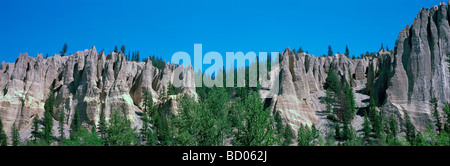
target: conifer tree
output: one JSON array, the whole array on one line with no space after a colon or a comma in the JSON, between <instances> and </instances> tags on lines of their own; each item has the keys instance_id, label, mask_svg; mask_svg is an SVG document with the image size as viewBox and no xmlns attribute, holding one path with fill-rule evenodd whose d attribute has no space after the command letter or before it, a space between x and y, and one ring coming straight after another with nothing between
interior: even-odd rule
<instances>
[{"instance_id":1,"label":"conifer tree","mask_svg":"<svg viewBox=\"0 0 450 166\"><path fill-rule=\"evenodd\" d=\"M304 53L304 51L301 46L297 52L298 53Z\"/></svg>"},{"instance_id":2,"label":"conifer tree","mask_svg":"<svg viewBox=\"0 0 450 166\"><path fill-rule=\"evenodd\" d=\"M275 116L274 116L277 132L277 134L281 136L282 134L283 136L283 128L282 119L280 115L279 111L276 111Z\"/></svg>"},{"instance_id":3,"label":"conifer tree","mask_svg":"<svg viewBox=\"0 0 450 166\"><path fill-rule=\"evenodd\" d=\"M66 52L67 54L68 46L66 42L63 46L62 50L60 52L62 57L63 56L65 55Z\"/></svg>"},{"instance_id":4,"label":"conifer tree","mask_svg":"<svg viewBox=\"0 0 450 166\"><path fill-rule=\"evenodd\" d=\"M148 116L146 112L144 112L143 115L142 123L143 123L141 128L140 131L141 136L141 140L143 143L148 141L147 135L148 136L149 134L150 129L149 128L149 120Z\"/></svg>"},{"instance_id":5,"label":"conifer tree","mask_svg":"<svg viewBox=\"0 0 450 166\"><path fill-rule=\"evenodd\" d=\"M444 112L446 116L445 115L446 120L445 127L444 125L444 130L448 133L450 133L450 103L446 102L444 105L443 112Z\"/></svg>"},{"instance_id":6,"label":"conifer tree","mask_svg":"<svg viewBox=\"0 0 450 166\"><path fill-rule=\"evenodd\" d=\"M65 115L64 111L62 110L60 110L59 113L59 128L58 128L60 136L60 140L61 142L64 138L64 134L65 136L64 131Z\"/></svg>"},{"instance_id":7,"label":"conifer tree","mask_svg":"<svg viewBox=\"0 0 450 166\"><path fill-rule=\"evenodd\" d=\"M435 121L435 125L437 128L438 133L440 133L442 129L442 124L440 120L440 115L438 111L438 99L434 97L430 100L431 105L433 108L433 114Z\"/></svg>"},{"instance_id":8,"label":"conifer tree","mask_svg":"<svg viewBox=\"0 0 450 166\"><path fill-rule=\"evenodd\" d=\"M392 114L389 120L389 124L390 134L394 139L397 137L398 131L398 124L396 120L395 120L393 115Z\"/></svg>"},{"instance_id":9,"label":"conifer tree","mask_svg":"<svg viewBox=\"0 0 450 166\"><path fill-rule=\"evenodd\" d=\"M39 128L40 124L39 115L36 114L34 118L33 117L33 122L31 123L33 123L32 127L31 136L33 143L36 143L39 138L40 134Z\"/></svg>"},{"instance_id":10,"label":"conifer tree","mask_svg":"<svg viewBox=\"0 0 450 166\"><path fill-rule=\"evenodd\" d=\"M122 45L121 47L121 51L124 55L125 53L125 45Z\"/></svg>"},{"instance_id":11,"label":"conifer tree","mask_svg":"<svg viewBox=\"0 0 450 166\"><path fill-rule=\"evenodd\" d=\"M73 117L72 123L70 127L70 139L72 140L77 139L75 134L74 133L80 130L81 126L81 122L79 110L77 109L75 109L74 115L74 119Z\"/></svg>"},{"instance_id":12,"label":"conifer tree","mask_svg":"<svg viewBox=\"0 0 450 166\"><path fill-rule=\"evenodd\" d=\"M411 144L414 141L416 134L414 125L411 123L409 115L405 112L404 114L406 133L406 140L410 142Z\"/></svg>"},{"instance_id":13,"label":"conifer tree","mask_svg":"<svg viewBox=\"0 0 450 166\"><path fill-rule=\"evenodd\" d=\"M3 125L1 115L0 117L0 146L7 146L7 139L8 139L6 134L4 130L3 129Z\"/></svg>"},{"instance_id":14,"label":"conifer tree","mask_svg":"<svg viewBox=\"0 0 450 166\"><path fill-rule=\"evenodd\" d=\"M337 139L341 139L342 137L341 130L340 129L339 122L336 122L335 125L335 138Z\"/></svg>"},{"instance_id":15,"label":"conifer tree","mask_svg":"<svg viewBox=\"0 0 450 166\"><path fill-rule=\"evenodd\" d=\"M288 146L292 144L292 140L293 134L289 124L286 124L284 134L284 141L283 145L286 146Z\"/></svg>"},{"instance_id":16,"label":"conifer tree","mask_svg":"<svg viewBox=\"0 0 450 166\"><path fill-rule=\"evenodd\" d=\"M239 122L237 128L237 132L235 132L234 137L235 141L237 145L250 146L266 146L273 145L275 142L273 135L275 131L273 127L273 120L270 116L270 112L265 110L262 103L260 95L258 92L253 92L249 97L245 99L244 103L245 107L245 112L243 116Z\"/></svg>"},{"instance_id":17,"label":"conifer tree","mask_svg":"<svg viewBox=\"0 0 450 166\"><path fill-rule=\"evenodd\" d=\"M106 145L107 129L107 124L104 110L102 109L100 113L100 116L98 128L100 134L100 138L102 141L104 146L105 145Z\"/></svg>"},{"instance_id":18,"label":"conifer tree","mask_svg":"<svg viewBox=\"0 0 450 166\"><path fill-rule=\"evenodd\" d=\"M349 50L347 45L346 44L345 54L348 58L349 56Z\"/></svg>"},{"instance_id":19,"label":"conifer tree","mask_svg":"<svg viewBox=\"0 0 450 166\"><path fill-rule=\"evenodd\" d=\"M51 144L53 132L53 121L54 103L54 94L53 87L51 87L50 90L49 96L45 103L44 108L45 109L44 116L42 124L43 124L43 134L42 132L43 139L47 144Z\"/></svg>"},{"instance_id":20,"label":"conifer tree","mask_svg":"<svg viewBox=\"0 0 450 166\"><path fill-rule=\"evenodd\" d=\"M367 114L366 116L365 114L364 119L365 119L363 125L364 135L364 139L367 140L370 138L370 135L372 131L371 130L370 122L369 122Z\"/></svg>"},{"instance_id":21,"label":"conifer tree","mask_svg":"<svg viewBox=\"0 0 450 166\"><path fill-rule=\"evenodd\" d=\"M333 52L330 44L328 47L328 56L333 56Z\"/></svg>"},{"instance_id":22,"label":"conifer tree","mask_svg":"<svg viewBox=\"0 0 450 166\"><path fill-rule=\"evenodd\" d=\"M127 146L136 145L138 141L137 137L136 128L131 127L131 123L126 116L124 116L117 110L111 114L110 124L107 130L107 140L109 145L114 146Z\"/></svg>"},{"instance_id":23,"label":"conifer tree","mask_svg":"<svg viewBox=\"0 0 450 166\"><path fill-rule=\"evenodd\" d=\"M13 125L11 129L12 142L12 146L18 146L20 142L20 138L21 140L18 128L16 127L16 123L13 123Z\"/></svg>"},{"instance_id":24,"label":"conifer tree","mask_svg":"<svg viewBox=\"0 0 450 166\"><path fill-rule=\"evenodd\" d=\"M117 53L118 53L118 49L117 45L115 45L114 52Z\"/></svg>"},{"instance_id":25,"label":"conifer tree","mask_svg":"<svg viewBox=\"0 0 450 166\"><path fill-rule=\"evenodd\" d=\"M167 94L170 96L171 95L176 95L174 86L173 86L171 82L169 82L168 86L168 90Z\"/></svg>"}]
</instances>

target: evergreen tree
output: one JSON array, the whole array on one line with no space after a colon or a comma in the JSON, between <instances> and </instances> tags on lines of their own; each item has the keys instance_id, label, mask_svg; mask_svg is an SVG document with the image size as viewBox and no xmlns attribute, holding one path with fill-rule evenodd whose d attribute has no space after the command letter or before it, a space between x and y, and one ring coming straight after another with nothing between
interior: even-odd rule
<instances>
[{"instance_id":1,"label":"evergreen tree","mask_svg":"<svg viewBox=\"0 0 450 166\"><path fill-rule=\"evenodd\" d=\"M330 44L328 47L328 56L333 56L333 52Z\"/></svg>"},{"instance_id":2,"label":"evergreen tree","mask_svg":"<svg viewBox=\"0 0 450 166\"><path fill-rule=\"evenodd\" d=\"M118 53L118 48L116 44L113 52Z\"/></svg>"},{"instance_id":3,"label":"evergreen tree","mask_svg":"<svg viewBox=\"0 0 450 166\"><path fill-rule=\"evenodd\" d=\"M284 141L283 146L288 146L292 144L292 140L293 134L289 124L286 124L284 134Z\"/></svg>"},{"instance_id":4,"label":"evergreen tree","mask_svg":"<svg viewBox=\"0 0 450 166\"><path fill-rule=\"evenodd\" d=\"M371 130L370 122L369 122L367 114L366 116L365 114L364 119L365 119L363 125L364 135L364 139L367 140L370 138L370 135L372 131Z\"/></svg>"},{"instance_id":5,"label":"evergreen tree","mask_svg":"<svg viewBox=\"0 0 450 166\"><path fill-rule=\"evenodd\" d=\"M125 45L122 45L121 47L121 51L124 55L125 53Z\"/></svg>"},{"instance_id":6,"label":"evergreen tree","mask_svg":"<svg viewBox=\"0 0 450 166\"><path fill-rule=\"evenodd\" d=\"M7 139L8 139L6 134L4 130L3 129L3 125L1 115L0 117L0 146L7 146Z\"/></svg>"},{"instance_id":7,"label":"evergreen tree","mask_svg":"<svg viewBox=\"0 0 450 166\"><path fill-rule=\"evenodd\" d=\"M36 143L40 136L40 133L39 128L40 124L39 115L36 114L34 118L33 117L33 122L31 123L33 123L32 127L31 136L33 143Z\"/></svg>"},{"instance_id":8,"label":"evergreen tree","mask_svg":"<svg viewBox=\"0 0 450 166\"><path fill-rule=\"evenodd\" d=\"M315 136L314 132L318 132L316 131L313 132L308 126L306 126L300 125L298 132L298 137L297 142L298 140L298 146L314 146L315 144L314 139L315 141Z\"/></svg>"},{"instance_id":9,"label":"evergreen tree","mask_svg":"<svg viewBox=\"0 0 450 166\"><path fill-rule=\"evenodd\" d=\"M325 87L331 89L334 93L338 93L341 90L340 85L340 81L337 73L330 67L329 72L328 70L328 75L325 81Z\"/></svg>"},{"instance_id":10,"label":"evergreen tree","mask_svg":"<svg viewBox=\"0 0 450 166\"><path fill-rule=\"evenodd\" d=\"M282 134L283 136L283 126L282 119L280 115L279 111L276 111L276 112L274 117L277 131L277 134L281 136Z\"/></svg>"},{"instance_id":11,"label":"evergreen tree","mask_svg":"<svg viewBox=\"0 0 450 166\"><path fill-rule=\"evenodd\" d=\"M435 119L435 125L437 128L438 133L441 133L442 128L442 124L440 120L440 115L438 111L438 99L434 97L434 98L431 99L430 102L433 108L433 115Z\"/></svg>"},{"instance_id":12,"label":"evergreen tree","mask_svg":"<svg viewBox=\"0 0 450 166\"><path fill-rule=\"evenodd\" d=\"M411 144L414 141L416 134L414 125L411 123L409 115L405 112L404 115L406 131L405 130L406 136L406 140L410 142Z\"/></svg>"},{"instance_id":13,"label":"evergreen tree","mask_svg":"<svg viewBox=\"0 0 450 166\"><path fill-rule=\"evenodd\" d=\"M381 43L381 47L380 50L383 50L384 48L383 43Z\"/></svg>"},{"instance_id":14,"label":"evergreen tree","mask_svg":"<svg viewBox=\"0 0 450 166\"><path fill-rule=\"evenodd\" d=\"M13 123L12 129L11 130L12 142L12 146L18 146L20 142L20 138L21 140L18 128L16 127L16 123Z\"/></svg>"},{"instance_id":15,"label":"evergreen tree","mask_svg":"<svg viewBox=\"0 0 450 166\"><path fill-rule=\"evenodd\" d=\"M106 141L107 135L107 124L104 110L102 109L100 113L100 116L98 128L100 135L100 136L101 141L102 139L103 145L106 145L107 141L106 143L107 139Z\"/></svg>"},{"instance_id":16,"label":"evergreen tree","mask_svg":"<svg viewBox=\"0 0 450 166\"><path fill-rule=\"evenodd\" d=\"M95 124L92 129L90 134L87 128L81 127L76 131L71 134L72 139L68 140L65 139L63 143L64 146L101 146L102 144L102 142L95 131Z\"/></svg>"},{"instance_id":17,"label":"evergreen tree","mask_svg":"<svg viewBox=\"0 0 450 166\"><path fill-rule=\"evenodd\" d=\"M45 103L44 108L45 109L44 116L42 124L43 124L43 131L42 136L45 143L50 144L51 144L53 137L52 139L53 131L53 121L54 103L54 94L53 87L51 87L50 90L49 96Z\"/></svg>"},{"instance_id":18,"label":"evergreen tree","mask_svg":"<svg viewBox=\"0 0 450 166\"><path fill-rule=\"evenodd\" d=\"M347 45L346 44L345 54L348 58L349 56L349 50Z\"/></svg>"},{"instance_id":19,"label":"evergreen tree","mask_svg":"<svg viewBox=\"0 0 450 166\"><path fill-rule=\"evenodd\" d=\"M341 130L340 129L339 122L336 122L335 125L335 139L341 139L342 137Z\"/></svg>"},{"instance_id":20,"label":"evergreen tree","mask_svg":"<svg viewBox=\"0 0 450 166\"><path fill-rule=\"evenodd\" d=\"M143 122L141 129L140 128L141 139L142 143L146 143L148 140L147 136L149 135L149 130L150 132L149 125L149 121L150 123L148 116L146 112L144 112L143 115L142 124Z\"/></svg>"},{"instance_id":21,"label":"evergreen tree","mask_svg":"<svg viewBox=\"0 0 450 166\"><path fill-rule=\"evenodd\" d=\"M298 53L304 53L304 51L301 46L297 52Z\"/></svg>"},{"instance_id":22,"label":"evergreen tree","mask_svg":"<svg viewBox=\"0 0 450 166\"><path fill-rule=\"evenodd\" d=\"M251 146L264 146L273 145L275 142L273 135L275 131L272 127L274 122L270 116L270 112L265 110L262 103L260 95L258 92L253 92L249 97L245 99L244 104L245 113L243 115L237 126L237 129L234 135L236 145Z\"/></svg>"},{"instance_id":23,"label":"evergreen tree","mask_svg":"<svg viewBox=\"0 0 450 166\"><path fill-rule=\"evenodd\" d=\"M393 115L392 114L389 120L389 126L390 132L390 136L395 139L397 137L398 131L398 124Z\"/></svg>"},{"instance_id":24,"label":"evergreen tree","mask_svg":"<svg viewBox=\"0 0 450 166\"><path fill-rule=\"evenodd\" d=\"M445 119L446 117L446 122L444 128L444 130L448 133L450 133L450 103L446 102L444 105L443 112L446 114Z\"/></svg>"},{"instance_id":25,"label":"evergreen tree","mask_svg":"<svg viewBox=\"0 0 450 166\"><path fill-rule=\"evenodd\" d=\"M136 128L131 127L131 122L117 110L111 114L110 124L107 130L107 140L109 145L114 146L127 146L136 145L138 141L137 138Z\"/></svg>"},{"instance_id":26,"label":"evergreen tree","mask_svg":"<svg viewBox=\"0 0 450 166\"><path fill-rule=\"evenodd\" d=\"M63 56L65 55L66 52L67 54L68 46L66 42L63 46L62 50L60 52L62 57Z\"/></svg>"},{"instance_id":27,"label":"evergreen tree","mask_svg":"<svg viewBox=\"0 0 450 166\"><path fill-rule=\"evenodd\" d=\"M150 92L145 92L143 96L144 97L143 102L144 112L149 113L147 114L151 114L154 110L152 109L154 109L153 98Z\"/></svg>"},{"instance_id":28,"label":"evergreen tree","mask_svg":"<svg viewBox=\"0 0 450 166\"><path fill-rule=\"evenodd\" d=\"M170 81L168 85L168 90L167 94L170 96L171 95L176 95L175 88Z\"/></svg>"},{"instance_id":29,"label":"evergreen tree","mask_svg":"<svg viewBox=\"0 0 450 166\"><path fill-rule=\"evenodd\" d=\"M60 110L59 113L59 128L60 140L61 142L64 138L64 134L65 136L64 131L65 115L65 114L63 110Z\"/></svg>"},{"instance_id":30,"label":"evergreen tree","mask_svg":"<svg viewBox=\"0 0 450 166\"><path fill-rule=\"evenodd\" d=\"M79 110L77 109L75 109L73 121L72 119L72 123L70 127L70 139L77 139L75 134L74 133L80 130L81 126L81 122Z\"/></svg>"},{"instance_id":31,"label":"evergreen tree","mask_svg":"<svg viewBox=\"0 0 450 166\"><path fill-rule=\"evenodd\" d=\"M346 116L343 116L343 125L344 129L343 127L342 139L345 140L351 140L353 138L351 128L349 125L350 125L348 120L347 120Z\"/></svg>"}]
</instances>

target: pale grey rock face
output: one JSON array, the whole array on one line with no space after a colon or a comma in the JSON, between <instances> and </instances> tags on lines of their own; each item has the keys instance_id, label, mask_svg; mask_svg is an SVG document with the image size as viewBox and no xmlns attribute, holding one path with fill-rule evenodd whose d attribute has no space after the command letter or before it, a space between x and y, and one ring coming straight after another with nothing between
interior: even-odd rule
<instances>
[{"instance_id":1,"label":"pale grey rock face","mask_svg":"<svg viewBox=\"0 0 450 166\"><path fill-rule=\"evenodd\" d=\"M79 51L74 55L67 55L62 57L58 55L44 59L41 54L34 58L30 57L26 54L21 54L15 63L2 63L0 70L0 113L2 117L5 131L9 132L13 123L17 124L20 129L29 127L35 115L43 116L45 99L46 101L52 86L56 96L55 105L54 119L58 120L59 111L64 111L66 115L66 124L70 124L76 111L80 111L83 125L92 125L98 123L100 111L104 110L107 117L115 110L121 111L134 123L137 119L136 112L140 112L144 92L151 93L155 103L164 88L173 79L172 73L176 66L168 64L162 71L152 66L151 61L145 62L133 62L127 61L122 53L111 53L105 56L104 52L97 53L96 47L89 50ZM196 96L192 67L183 68L182 74L191 87L180 87L180 92Z\"/></svg>"},{"instance_id":2,"label":"pale grey rock face","mask_svg":"<svg viewBox=\"0 0 450 166\"><path fill-rule=\"evenodd\" d=\"M428 123L432 123L434 120L431 115L431 109L429 100L434 97L439 98L439 111L445 101L450 101L450 80L449 76L448 65L445 61L450 50L449 44L450 30L448 19L448 6L442 3L438 6L435 6L430 9L425 8L420 11L410 27L408 26L400 32L396 54L392 58L392 64L383 68L383 71L388 71L392 74L388 78L385 103L383 103L382 110L397 115L397 119L402 119L404 113L408 113L413 123L419 131L424 131ZM377 93L382 93L378 89Z\"/></svg>"}]
</instances>

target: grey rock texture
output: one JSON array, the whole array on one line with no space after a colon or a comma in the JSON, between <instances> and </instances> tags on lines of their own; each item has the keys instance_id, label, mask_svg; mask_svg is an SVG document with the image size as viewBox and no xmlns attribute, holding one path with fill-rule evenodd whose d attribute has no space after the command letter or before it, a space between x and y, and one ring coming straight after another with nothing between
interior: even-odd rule
<instances>
[{"instance_id":1,"label":"grey rock texture","mask_svg":"<svg viewBox=\"0 0 450 166\"><path fill-rule=\"evenodd\" d=\"M162 70L153 67L151 61L143 62L135 62L127 61L122 53L111 53L106 56L104 52L98 53L95 47L89 50L79 51L72 55L61 56L57 55L44 59L41 54L34 58L22 53L15 63L2 63L0 70L0 116L2 116L5 131L8 133L13 123L17 124L20 129L29 128L33 119L36 114L43 118L44 104L52 87L56 95L54 117L57 121L58 111L64 111L67 117L66 125L71 123L75 111L79 110L83 125L92 125L98 123L100 110L104 110L108 118L112 111L118 110L125 114L134 123L139 119L135 112L141 112L143 95L146 91L151 93L154 101L158 102L159 95L167 88L168 83L173 81L173 71L177 66L167 63ZM181 77L186 78L190 87L183 86L176 90L196 96L192 67L182 68Z\"/></svg>"},{"instance_id":2,"label":"grey rock texture","mask_svg":"<svg viewBox=\"0 0 450 166\"><path fill-rule=\"evenodd\" d=\"M430 9L426 8L421 9L411 26L406 27L399 33L397 49L395 55L384 59L391 62L384 65L383 70L389 71L386 80L378 82L378 87L382 86L381 84L387 83L386 95L380 104L382 104L382 111L395 114L398 119L402 118L404 113L408 113L411 118L414 125L421 131L425 130L426 125L433 122L429 100L434 97L439 98L439 110L445 101L450 101L450 75L448 69L448 65L445 61L448 57L450 50L449 40L450 36L450 29L448 19L449 14L448 7L444 2L438 6L434 6ZM383 88L374 91L382 94Z\"/></svg>"},{"instance_id":3,"label":"grey rock texture","mask_svg":"<svg viewBox=\"0 0 450 166\"><path fill-rule=\"evenodd\" d=\"M324 108L316 94L321 94L324 90L324 84L330 68L338 72L340 76L352 85L356 87L354 76L358 75L356 72L360 71L361 80L365 78L365 70L367 70L371 58L365 57L361 59L353 60L342 54L338 54L328 57L318 57L303 53L293 53L289 47L284 52L280 54L280 62L278 66L273 67L270 75L273 78L279 78L280 89L279 94L275 96L271 102L273 106L272 108L272 113L279 112L284 122L290 125L295 133L300 125L306 125L310 126L313 124L317 125L321 119L317 116L318 112L322 112ZM271 84L263 87L261 92L262 96L266 93L264 89L269 89L274 82Z\"/></svg>"}]
</instances>

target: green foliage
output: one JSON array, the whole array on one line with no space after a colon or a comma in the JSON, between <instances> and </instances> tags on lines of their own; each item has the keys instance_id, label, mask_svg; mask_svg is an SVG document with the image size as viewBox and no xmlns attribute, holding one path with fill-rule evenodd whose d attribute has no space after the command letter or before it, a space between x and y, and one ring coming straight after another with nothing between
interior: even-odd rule
<instances>
[{"instance_id":1,"label":"green foliage","mask_svg":"<svg viewBox=\"0 0 450 166\"><path fill-rule=\"evenodd\" d=\"M66 42L63 46L62 50L60 52L62 57L63 56L65 55L66 52L67 54L68 46Z\"/></svg>"},{"instance_id":2,"label":"green foliage","mask_svg":"<svg viewBox=\"0 0 450 166\"><path fill-rule=\"evenodd\" d=\"M330 44L328 47L328 56L333 56L333 52Z\"/></svg>"},{"instance_id":3,"label":"green foliage","mask_svg":"<svg viewBox=\"0 0 450 166\"><path fill-rule=\"evenodd\" d=\"M176 134L177 145L182 146L212 146L217 145L219 141L223 141L218 139L219 132L218 125L216 125L217 120L214 116L213 112L209 109L207 109L204 103L198 103L192 98L187 95L185 99L180 100L181 109L177 118L176 119L176 126L178 130L178 134Z\"/></svg>"},{"instance_id":4,"label":"green foliage","mask_svg":"<svg viewBox=\"0 0 450 166\"><path fill-rule=\"evenodd\" d=\"M414 138L415 140L416 133L414 125L411 123L409 115L405 112L404 114L405 124L406 132L405 130L406 136L406 140L412 144L413 144Z\"/></svg>"},{"instance_id":5,"label":"green foliage","mask_svg":"<svg viewBox=\"0 0 450 166\"><path fill-rule=\"evenodd\" d=\"M349 56L349 50L347 45L346 44L345 54L348 58ZM354 56L353 55L353 57L354 57Z\"/></svg>"},{"instance_id":6,"label":"green foliage","mask_svg":"<svg viewBox=\"0 0 450 166\"><path fill-rule=\"evenodd\" d=\"M279 136L283 135L283 126L282 119L280 115L279 111L276 111L275 115L274 116L275 122L277 133Z\"/></svg>"},{"instance_id":7,"label":"green foliage","mask_svg":"<svg viewBox=\"0 0 450 166\"><path fill-rule=\"evenodd\" d=\"M98 136L94 129L91 134L86 128L82 127L80 129L71 134L71 138L73 139L63 139L62 142L62 146L103 146L102 141Z\"/></svg>"},{"instance_id":8,"label":"green foliage","mask_svg":"<svg viewBox=\"0 0 450 166\"><path fill-rule=\"evenodd\" d=\"M169 82L168 86L168 90L167 94L170 96L171 95L177 95L176 90L175 92L175 87L173 86L171 82Z\"/></svg>"},{"instance_id":9,"label":"green foliage","mask_svg":"<svg viewBox=\"0 0 450 166\"><path fill-rule=\"evenodd\" d=\"M335 139L341 139L342 138L342 134L339 123L337 121L335 124L335 130L334 135Z\"/></svg>"},{"instance_id":10,"label":"green foliage","mask_svg":"<svg viewBox=\"0 0 450 166\"><path fill-rule=\"evenodd\" d=\"M448 133L450 133L450 103L447 102L444 104L443 111L445 114L446 122L444 128L444 130Z\"/></svg>"},{"instance_id":11,"label":"green foliage","mask_svg":"<svg viewBox=\"0 0 450 166\"><path fill-rule=\"evenodd\" d=\"M330 89L331 91L335 93L339 92L341 88L340 87L340 81L337 73L335 72L337 71L332 70L330 66L329 72L328 70L328 75L326 79L325 85L326 89Z\"/></svg>"},{"instance_id":12,"label":"green foliage","mask_svg":"<svg viewBox=\"0 0 450 166\"><path fill-rule=\"evenodd\" d=\"M124 116L117 110L111 114L109 128L108 126L107 133L107 141L108 145L115 146L126 146L137 145L138 141L138 137L136 132L136 128L131 127L131 123L126 116Z\"/></svg>"},{"instance_id":13,"label":"green foliage","mask_svg":"<svg viewBox=\"0 0 450 166\"><path fill-rule=\"evenodd\" d=\"M304 53L304 49L303 51L302 47L300 47L297 52L298 53Z\"/></svg>"},{"instance_id":14,"label":"green foliage","mask_svg":"<svg viewBox=\"0 0 450 166\"><path fill-rule=\"evenodd\" d=\"M433 108L432 113L435 120L435 125L437 128L438 133L440 133L442 130L443 125L442 124L440 120L440 115L438 111L438 99L434 97L430 101L431 105Z\"/></svg>"},{"instance_id":15,"label":"green foliage","mask_svg":"<svg viewBox=\"0 0 450 166\"><path fill-rule=\"evenodd\" d=\"M64 138L64 134L65 136L64 131L65 115L64 111L62 110L60 110L59 113L59 124L58 128L60 136L60 140L63 140Z\"/></svg>"},{"instance_id":16,"label":"green foliage","mask_svg":"<svg viewBox=\"0 0 450 166\"><path fill-rule=\"evenodd\" d=\"M147 142L148 140L147 135L148 137L151 131L149 127L149 125L150 121L146 112L144 111L143 115L142 115L143 117L142 122L142 126L140 130L140 137L142 142Z\"/></svg>"},{"instance_id":17,"label":"green foliage","mask_svg":"<svg viewBox=\"0 0 450 166\"><path fill-rule=\"evenodd\" d=\"M118 53L118 49L117 45L116 45L113 52Z\"/></svg>"},{"instance_id":18,"label":"green foliage","mask_svg":"<svg viewBox=\"0 0 450 166\"><path fill-rule=\"evenodd\" d=\"M70 136L72 140L74 135L73 133L77 132L81 127L80 111L77 109L75 109L74 116L72 120L72 123L70 127Z\"/></svg>"},{"instance_id":19,"label":"green foliage","mask_svg":"<svg viewBox=\"0 0 450 166\"><path fill-rule=\"evenodd\" d=\"M8 139L6 134L4 130L3 129L3 125L1 115L0 117L0 146L7 146L7 139Z\"/></svg>"},{"instance_id":20,"label":"green foliage","mask_svg":"<svg viewBox=\"0 0 450 166\"><path fill-rule=\"evenodd\" d=\"M53 132L53 122L54 104L54 98L55 100L53 88L51 86L49 96L45 103L44 108L45 109L43 121L42 120L43 129L42 134L42 138L46 143L51 144L53 137L52 138Z\"/></svg>"},{"instance_id":21,"label":"green foliage","mask_svg":"<svg viewBox=\"0 0 450 166\"><path fill-rule=\"evenodd\" d=\"M370 137L371 131L372 133L371 125L369 121L367 114L365 117L364 115L364 119L365 119L363 124L364 138L366 140L368 140Z\"/></svg>"},{"instance_id":22,"label":"green foliage","mask_svg":"<svg viewBox=\"0 0 450 166\"><path fill-rule=\"evenodd\" d=\"M21 141L20 135L19 133L19 129L16 127L16 123L13 123L13 125L11 129L12 142L12 146L18 146Z\"/></svg>"},{"instance_id":23,"label":"green foliage","mask_svg":"<svg viewBox=\"0 0 450 166\"><path fill-rule=\"evenodd\" d=\"M162 70L166 63L162 58L158 57L157 58L154 54L153 56L151 56L147 58L144 59L144 63L145 62L149 60L151 61L153 66L160 70Z\"/></svg>"},{"instance_id":24,"label":"green foliage","mask_svg":"<svg viewBox=\"0 0 450 166\"><path fill-rule=\"evenodd\" d=\"M102 109L100 113L100 117L99 121L98 128L100 134L100 138L102 141L105 146L107 142L106 136L107 138L107 128L108 128L107 124L104 110Z\"/></svg>"},{"instance_id":25,"label":"green foliage","mask_svg":"<svg viewBox=\"0 0 450 166\"><path fill-rule=\"evenodd\" d=\"M310 128L307 126L300 125L298 132L298 138L297 136L298 146L313 146L317 145L320 141L321 138L320 137L319 131L316 129L314 125Z\"/></svg>"},{"instance_id":26,"label":"green foliage","mask_svg":"<svg viewBox=\"0 0 450 166\"><path fill-rule=\"evenodd\" d=\"M239 122L234 133L234 137L235 145L250 146L265 146L274 145L276 141L275 142L274 136L275 130L273 127L273 120L270 116L270 111L265 110L263 107L260 96L258 92L253 92L249 97L244 100L244 107L242 107L243 111L239 118Z\"/></svg>"},{"instance_id":27,"label":"green foliage","mask_svg":"<svg viewBox=\"0 0 450 166\"><path fill-rule=\"evenodd\" d=\"M122 45L121 47L121 51L124 55L125 53L125 48L126 50L125 45Z\"/></svg>"},{"instance_id":28,"label":"green foliage","mask_svg":"<svg viewBox=\"0 0 450 166\"><path fill-rule=\"evenodd\" d=\"M284 135L283 134L284 138L283 146L288 146L292 144L292 138L293 136L292 129L291 129L289 124L288 124L285 126Z\"/></svg>"},{"instance_id":29,"label":"green foliage","mask_svg":"<svg viewBox=\"0 0 450 166\"><path fill-rule=\"evenodd\" d=\"M41 133L39 129L40 125L39 115L38 117L37 113L33 119L32 125L31 138L34 144L35 143L36 143L39 138Z\"/></svg>"}]
</instances>

